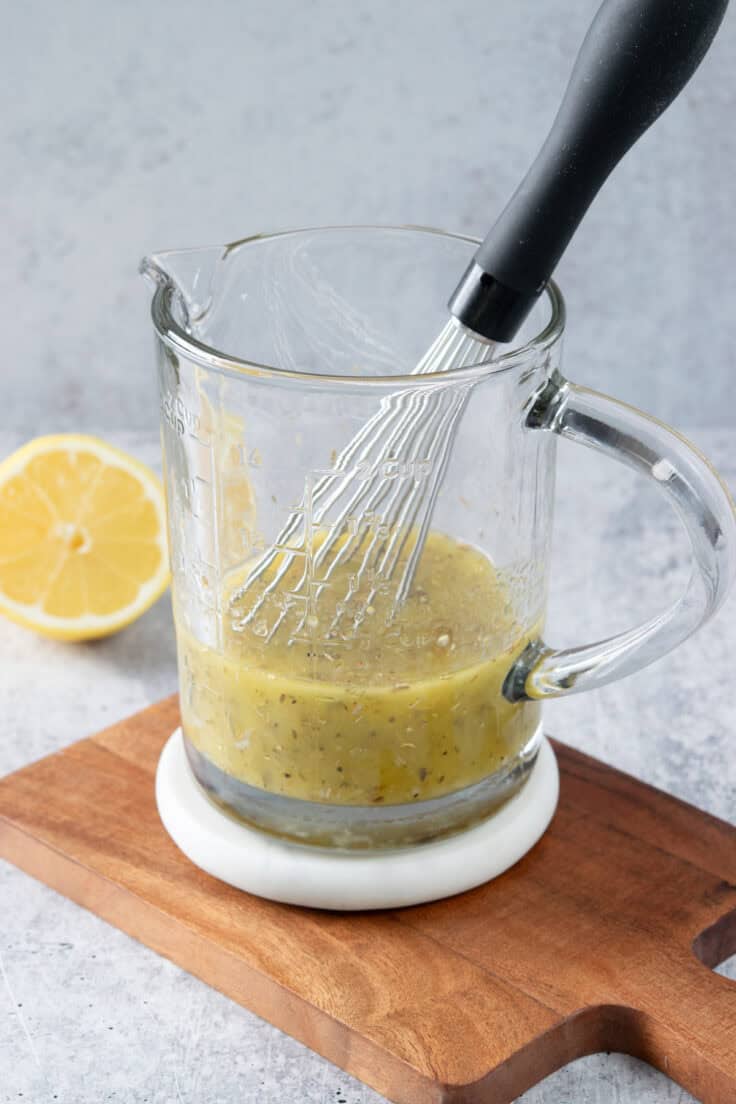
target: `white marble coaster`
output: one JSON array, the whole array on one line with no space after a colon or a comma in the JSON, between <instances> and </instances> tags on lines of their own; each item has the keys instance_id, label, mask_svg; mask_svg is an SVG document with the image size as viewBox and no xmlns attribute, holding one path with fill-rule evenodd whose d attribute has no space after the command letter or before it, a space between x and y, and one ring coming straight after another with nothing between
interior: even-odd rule
<instances>
[{"instance_id":1,"label":"white marble coaster","mask_svg":"<svg viewBox=\"0 0 736 1104\"><path fill-rule=\"evenodd\" d=\"M558 766L549 741L543 739L536 764L524 788L487 821L463 833L439 841L408 848L366 853L334 852L284 841L239 823L218 810L196 782L188 762L180 728L168 740L159 759L156 778L156 799L161 820L173 840L191 861L216 878L251 893L284 903L337 910L356 910L396 908L439 899L473 888L501 874L528 852L545 832L557 805L559 786Z\"/></svg>"}]
</instances>

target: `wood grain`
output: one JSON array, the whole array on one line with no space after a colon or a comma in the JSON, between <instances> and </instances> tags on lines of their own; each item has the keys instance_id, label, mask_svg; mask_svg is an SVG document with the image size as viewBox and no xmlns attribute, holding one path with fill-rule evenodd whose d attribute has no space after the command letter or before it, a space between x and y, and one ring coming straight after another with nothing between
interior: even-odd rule
<instances>
[{"instance_id":1,"label":"wood grain","mask_svg":"<svg viewBox=\"0 0 736 1104\"><path fill-rule=\"evenodd\" d=\"M193 867L168 838L155 811L153 779L160 748L179 720L176 699L171 699L0 781L0 853L16 865L145 943L401 1104L504 1104L569 1060L600 1050L621 1050L651 1062L707 1104L731 1104L736 1098L736 986L710 969L736 951L736 829L557 743L562 782L560 808L547 835L519 864L494 882L448 901L391 912L346 915L274 904L231 889Z\"/></svg>"}]
</instances>

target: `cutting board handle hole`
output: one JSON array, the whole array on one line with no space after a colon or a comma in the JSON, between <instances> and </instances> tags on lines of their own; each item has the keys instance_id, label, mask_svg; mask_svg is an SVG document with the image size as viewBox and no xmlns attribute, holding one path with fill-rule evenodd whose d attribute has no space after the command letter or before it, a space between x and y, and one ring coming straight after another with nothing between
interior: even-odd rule
<instances>
[{"instance_id":1,"label":"cutting board handle hole","mask_svg":"<svg viewBox=\"0 0 736 1104\"><path fill-rule=\"evenodd\" d=\"M732 980L736 980L736 908L721 917L697 936L693 942L692 949L697 959L707 967Z\"/></svg>"},{"instance_id":2,"label":"cutting board handle hole","mask_svg":"<svg viewBox=\"0 0 736 1104\"><path fill-rule=\"evenodd\" d=\"M736 955L732 955L724 961L714 968L714 972L727 979L736 983Z\"/></svg>"}]
</instances>

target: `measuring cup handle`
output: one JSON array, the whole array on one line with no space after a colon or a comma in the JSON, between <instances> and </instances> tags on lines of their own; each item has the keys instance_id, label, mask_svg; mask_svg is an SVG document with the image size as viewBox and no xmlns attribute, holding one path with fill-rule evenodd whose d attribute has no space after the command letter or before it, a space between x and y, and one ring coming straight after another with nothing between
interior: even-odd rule
<instances>
[{"instance_id":1,"label":"measuring cup handle","mask_svg":"<svg viewBox=\"0 0 736 1104\"><path fill-rule=\"evenodd\" d=\"M694 564L686 591L670 608L635 628L592 644L561 650L552 649L539 639L531 643L511 668L504 685L504 695L511 701L542 699L592 689L633 673L672 650L709 619L723 602L736 567L736 510L726 487L708 461L686 439L662 423L625 404L569 382L556 375L539 395L526 420L529 428L553 433L603 452L652 479L675 507L690 538Z\"/></svg>"}]
</instances>

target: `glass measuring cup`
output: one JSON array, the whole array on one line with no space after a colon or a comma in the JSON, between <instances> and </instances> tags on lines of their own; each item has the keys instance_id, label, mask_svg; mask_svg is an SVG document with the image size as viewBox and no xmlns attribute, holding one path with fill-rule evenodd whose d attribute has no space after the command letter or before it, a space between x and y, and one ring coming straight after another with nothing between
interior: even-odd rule
<instances>
[{"instance_id":1,"label":"glass measuring cup","mask_svg":"<svg viewBox=\"0 0 736 1104\"><path fill-rule=\"evenodd\" d=\"M201 786L228 811L267 831L298 841L333 847L374 848L415 843L452 833L487 816L525 783L540 745L542 699L597 686L635 671L681 642L712 614L724 598L734 567L734 511L727 492L708 463L679 435L630 407L570 384L559 372L565 304L551 283L512 349L494 360L440 376L410 373L446 320L446 289L469 262L477 242L425 229L356 227L308 230L250 238L229 245L156 254L142 263L155 285L153 301L183 728L190 765ZM543 642L557 435L591 446L650 476L676 506L692 542L694 570L686 592L673 607L645 624L607 640L559 651ZM400 407L425 429L408 453L400 433L382 449L370 444ZM425 517L429 531L407 601L395 603L397 579ZM400 560L392 574L380 554L400 529ZM332 558L322 558L336 510L344 523ZM419 496L424 508L402 518L400 505Z\"/></svg>"}]
</instances>

